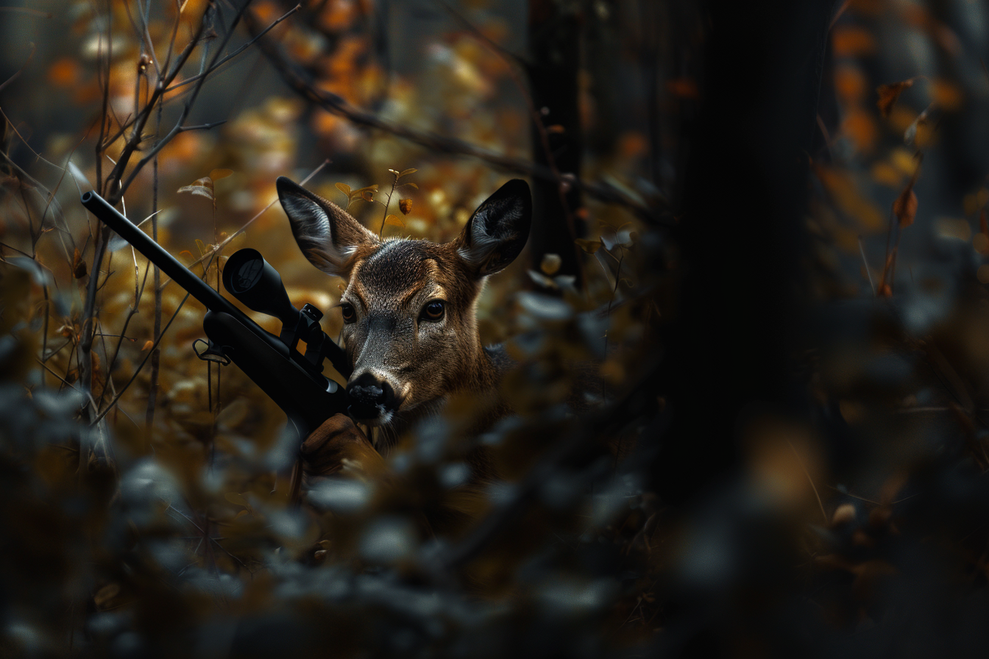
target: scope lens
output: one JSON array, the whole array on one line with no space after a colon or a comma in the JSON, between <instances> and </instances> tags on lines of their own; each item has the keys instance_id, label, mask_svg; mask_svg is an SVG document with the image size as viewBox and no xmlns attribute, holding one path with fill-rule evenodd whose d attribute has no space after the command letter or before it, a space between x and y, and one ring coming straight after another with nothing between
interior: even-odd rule
<instances>
[{"instance_id":1,"label":"scope lens","mask_svg":"<svg viewBox=\"0 0 989 659\"><path fill-rule=\"evenodd\" d=\"M263 275L265 263L259 252L252 249L242 249L233 255L228 261L224 269L224 282L230 292L234 294L244 293L251 290L259 282Z\"/></svg>"}]
</instances>

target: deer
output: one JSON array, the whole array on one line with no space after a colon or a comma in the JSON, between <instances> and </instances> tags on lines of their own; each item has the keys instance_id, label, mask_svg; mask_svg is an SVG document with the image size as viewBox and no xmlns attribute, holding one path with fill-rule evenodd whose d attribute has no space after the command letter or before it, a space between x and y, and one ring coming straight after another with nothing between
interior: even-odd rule
<instances>
[{"instance_id":1,"label":"deer","mask_svg":"<svg viewBox=\"0 0 989 659\"><path fill-rule=\"evenodd\" d=\"M503 346L483 347L476 317L477 301L488 277L505 269L521 254L530 233L532 202L528 183L518 179L508 181L476 208L457 238L446 243L404 238L380 238L341 207L309 191L284 176L276 180L277 193L301 252L317 269L346 281L338 306L342 317L341 343L353 369L345 388L350 402L349 415L336 414L302 444L302 453L310 475L326 475L349 469L372 477L385 471L384 457L393 447L395 438L440 410L451 396L466 393L491 398L512 362ZM472 466L479 481L489 476L481 459ZM373 444L353 423L377 429Z\"/></svg>"}]
</instances>

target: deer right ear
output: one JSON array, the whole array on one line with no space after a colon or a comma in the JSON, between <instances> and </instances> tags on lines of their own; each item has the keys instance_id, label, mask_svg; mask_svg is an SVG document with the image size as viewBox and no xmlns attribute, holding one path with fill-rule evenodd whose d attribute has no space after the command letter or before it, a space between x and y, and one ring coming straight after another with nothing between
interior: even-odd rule
<instances>
[{"instance_id":1,"label":"deer right ear","mask_svg":"<svg viewBox=\"0 0 989 659\"><path fill-rule=\"evenodd\" d=\"M286 177L279 177L275 183L280 202L289 219L294 236L302 252L313 265L330 275L347 277L353 264L352 258L359 246L366 244L377 244L379 239L342 208L306 190Z\"/></svg>"},{"instance_id":2,"label":"deer right ear","mask_svg":"<svg viewBox=\"0 0 989 659\"><path fill-rule=\"evenodd\" d=\"M478 278L491 275L507 267L522 251L528 239L531 224L532 206L530 188L524 180L515 179L506 183L477 208L456 240L457 250L461 258L473 268Z\"/></svg>"}]
</instances>

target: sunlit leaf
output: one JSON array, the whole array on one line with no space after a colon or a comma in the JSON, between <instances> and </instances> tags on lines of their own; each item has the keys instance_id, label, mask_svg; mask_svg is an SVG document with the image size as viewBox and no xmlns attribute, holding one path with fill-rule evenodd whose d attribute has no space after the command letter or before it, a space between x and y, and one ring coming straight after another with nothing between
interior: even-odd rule
<instances>
[{"instance_id":1,"label":"sunlit leaf","mask_svg":"<svg viewBox=\"0 0 989 659\"><path fill-rule=\"evenodd\" d=\"M179 193L188 192L194 195L199 195L214 200L214 188L212 179L208 176L196 180L193 184L179 188L177 192Z\"/></svg>"},{"instance_id":2,"label":"sunlit leaf","mask_svg":"<svg viewBox=\"0 0 989 659\"><path fill-rule=\"evenodd\" d=\"M349 185L341 182L336 182L335 187L341 192L349 197L351 193L351 189Z\"/></svg>"},{"instance_id":3,"label":"sunlit leaf","mask_svg":"<svg viewBox=\"0 0 989 659\"><path fill-rule=\"evenodd\" d=\"M403 177L414 173L418 171L417 168L408 168L398 173L398 178L402 178Z\"/></svg>"},{"instance_id":4,"label":"sunlit leaf","mask_svg":"<svg viewBox=\"0 0 989 659\"><path fill-rule=\"evenodd\" d=\"M412 182L408 182L401 185L403 186L407 186L411 187L415 189L418 189L418 185Z\"/></svg>"},{"instance_id":5,"label":"sunlit leaf","mask_svg":"<svg viewBox=\"0 0 989 659\"><path fill-rule=\"evenodd\" d=\"M154 342L148 339L142 347L141 351L146 351L152 349L154 346Z\"/></svg>"},{"instance_id":6,"label":"sunlit leaf","mask_svg":"<svg viewBox=\"0 0 989 659\"><path fill-rule=\"evenodd\" d=\"M388 214L385 219L385 223L389 225L397 226L405 228L404 222L397 216L393 214Z\"/></svg>"}]
</instances>

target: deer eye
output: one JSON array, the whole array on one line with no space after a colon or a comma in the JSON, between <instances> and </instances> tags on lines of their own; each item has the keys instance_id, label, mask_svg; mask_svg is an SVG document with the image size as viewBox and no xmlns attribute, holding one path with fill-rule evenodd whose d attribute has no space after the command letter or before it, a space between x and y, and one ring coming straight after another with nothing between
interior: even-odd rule
<instances>
[{"instance_id":1,"label":"deer eye","mask_svg":"<svg viewBox=\"0 0 989 659\"><path fill-rule=\"evenodd\" d=\"M354 308L351 304L347 303L343 303L340 305L342 314L343 321L348 324L352 323L356 320L356 316Z\"/></svg>"},{"instance_id":2,"label":"deer eye","mask_svg":"<svg viewBox=\"0 0 989 659\"><path fill-rule=\"evenodd\" d=\"M420 319L436 322L443 318L445 311L445 305L443 301L439 300L434 300L427 303L421 312Z\"/></svg>"}]
</instances>

